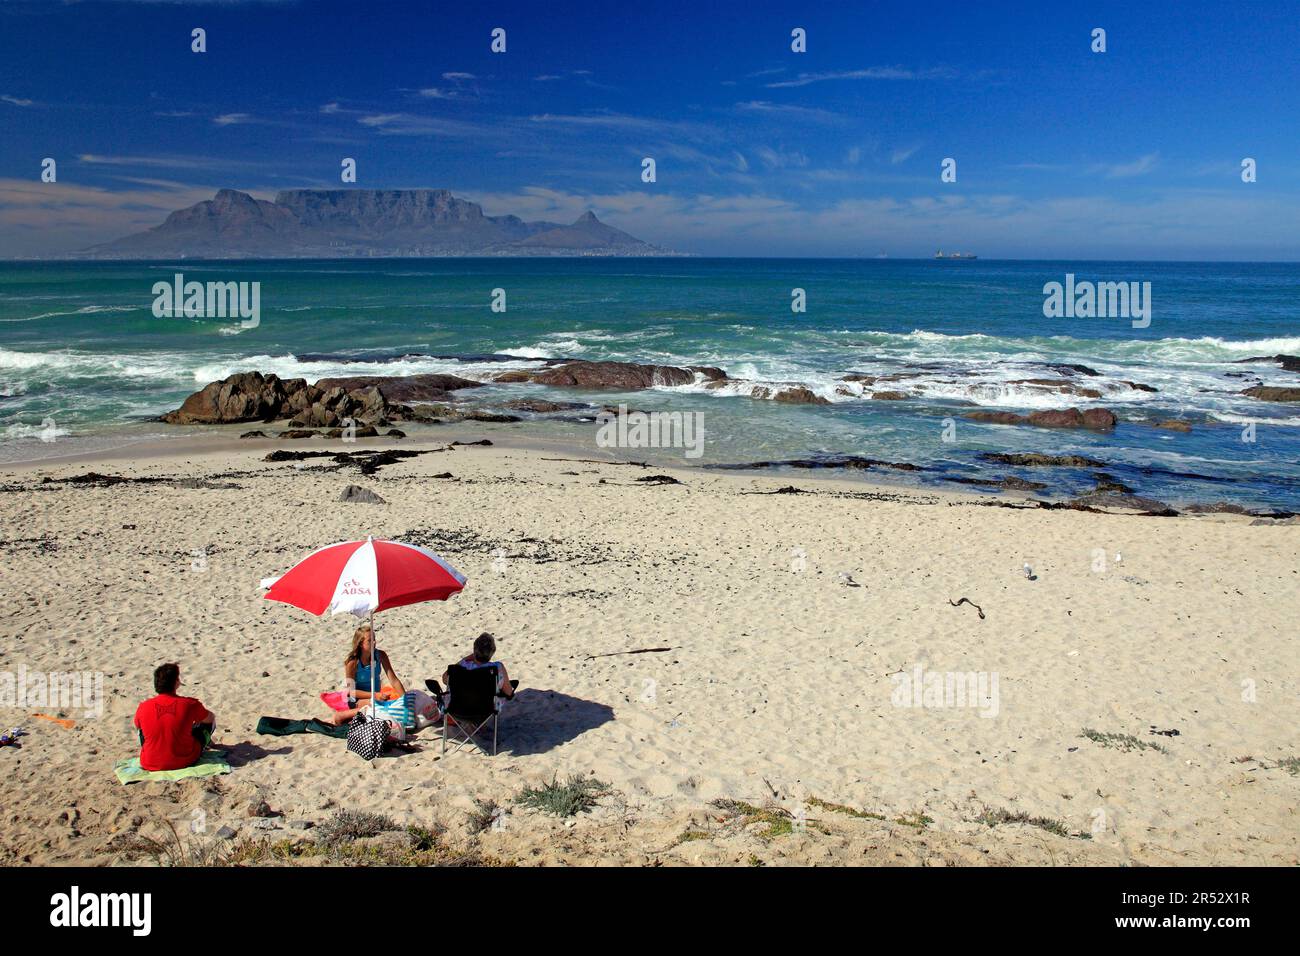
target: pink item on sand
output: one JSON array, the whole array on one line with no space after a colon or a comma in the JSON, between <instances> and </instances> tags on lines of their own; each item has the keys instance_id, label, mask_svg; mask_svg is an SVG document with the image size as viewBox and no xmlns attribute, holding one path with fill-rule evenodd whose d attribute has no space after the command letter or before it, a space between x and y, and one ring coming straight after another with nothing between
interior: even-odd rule
<instances>
[{"instance_id":1,"label":"pink item on sand","mask_svg":"<svg viewBox=\"0 0 1300 956\"><path fill-rule=\"evenodd\" d=\"M343 691L336 691L334 692L327 692L320 695L321 700L332 709L336 711L343 711L349 709L349 701L348 694Z\"/></svg>"}]
</instances>

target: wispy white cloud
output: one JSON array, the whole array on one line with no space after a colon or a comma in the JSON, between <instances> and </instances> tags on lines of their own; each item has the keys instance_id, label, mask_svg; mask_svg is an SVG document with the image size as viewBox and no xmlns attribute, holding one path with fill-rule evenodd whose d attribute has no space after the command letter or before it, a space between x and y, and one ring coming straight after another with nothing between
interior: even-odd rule
<instances>
[{"instance_id":1,"label":"wispy white cloud","mask_svg":"<svg viewBox=\"0 0 1300 956\"><path fill-rule=\"evenodd\" d=\"M213 118L212 122L216 125L221 126L225 126L246 124L255 121L251 114L236 112L219 115Z\"/></svg>"},{"instance_id":2,"label":"wispy white cloud","mask_svg":"<svg viewBox=\"0 0 1300 956\"><path fill-rule=\"evenodd\" d=\"M760 100L751 100L737 103L735 107L740 113L762 114L827 123L842 123L845 118L841 115L825 109L788 104L781 104Z\"/></svg>"},{"instance_id":3,"label":"wispy white cloud","mask_svg":"<svg viewBox=\"0 0 1300 956\"><path fill-rule=\"evenodd\" d=\"M419 136L438 136L467 139L502 135L503 125L499 123L481 123L401 112L386 113L363 113L358 116L357 123L384 135Z\"/></svg>"},{"instance_id":4,"label":"wispy white cloud","mask_svg":"<svg viewBox=\"0 0 1300 956\"><path fill-rule=\"evenodd\" d=\"M1157 166L1159 159L1158 151L1141 156L1131 162L1108 165L1103 165L1096 167L1097 171L1103 172L1108 178L1128 178L1143 175L1151 171Z\"/></svg>"},{"instance_id":5,"label":"wispy white cloud","mask_svg":"<svg viewBox=\"0 0 1300 956\"><path fill-rule=\"evenodd\" d=\"M760 146L754 151L762 164L769 169L781 169L789 167L803 168L809 165L808 157L800 151L784 151L765 146Z\"/></svg>"},{"instance_id":6,"label":"wispy white cloud","mask_svg":"<svg viewBox=\"0 0 1300 956\"><path fill-rule=\"evenodd\" d=\"M0 94L0 100L11 105L24 108L30 107L34 105L34 101L30 99L22 98L7 94Z\"/></svg>"},{"instance_id":7,"label":"wispy white cloud","mask_svg":"<svg viewBox=\"0 0 1300 956\"><path fill-rule=\"evenodd\" d=\"M872 67L865 69L811 73L802 73L791 79L770 82L765 85L769 88L786 88L806 86L815 83L830 81L857 80L929 80L952 79L957 76L956 71L945 67L932 68L923 70L914 70L901 67Z\"/></svg>"},{"instance_id":8,"label":"wispy white cloud","mask_svg":"<svg viewBox=\"0 0 1300 956\"><path fill-rule=\"evenodd\" d=\"M970 246L985 255L1108 256L1114 251L1136 258L1168 258L1199 251L1196 237L1215 236L1204 244L1239 258L1296 258L1300 241L1285 224L1300 218L1300 205L1292 198L1282 203L1293 211L1281 217L1272 200L1252 198L1243 202L1238 192L1175 192L1145 201L1118 200L1101 204L1091 195L1032 198L999 194L976 196L939 195L908 198L851 198L824 204L798 202L761 193L727 196L634 190L604 193L531 187L515 192L470 194L490 214L516 213L527 219L569 220L591 207L603 219L642 238L667 247L704 253L771 255L839 255L851 250L888 251L895 255L929 255L938 245Z\"/></svg>"},{"instance_id":9,"label":"wispy white cloud","mask_svg":"<svg viewBox=\"0 0 1300 956\"><path fill-rule=\"evenodd\" d=\"M905 162L919 151L920 147L918 144L913 146L901 147L893 150L890 156L890 163L894 165L898 165Z\"/></svg>"}]
</instances>

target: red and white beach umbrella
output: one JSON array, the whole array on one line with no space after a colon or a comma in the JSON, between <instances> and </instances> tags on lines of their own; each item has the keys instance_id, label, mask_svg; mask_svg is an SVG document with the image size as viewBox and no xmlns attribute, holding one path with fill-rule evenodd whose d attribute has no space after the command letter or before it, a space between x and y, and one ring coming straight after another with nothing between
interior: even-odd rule
<instances>
[{"instance_id":1,"label":"red and white beach umbrella","mask_svg":"<svg viewBox=\"0 0 1300 956\"><path fill-rule=\"evenodd\" d=\"M373 619L374 612L425 601L445 600L462 589L467 579L443 559L425 548L400 542L368 539L329 545L308 555L282 576L263 580L262 585L269 588L264 598L290 604L316 615L348 613ZM371 667L373 697L377 667ZM377 639L372 654L372 661L377 664Z\"/></svg>"}]
</instances>

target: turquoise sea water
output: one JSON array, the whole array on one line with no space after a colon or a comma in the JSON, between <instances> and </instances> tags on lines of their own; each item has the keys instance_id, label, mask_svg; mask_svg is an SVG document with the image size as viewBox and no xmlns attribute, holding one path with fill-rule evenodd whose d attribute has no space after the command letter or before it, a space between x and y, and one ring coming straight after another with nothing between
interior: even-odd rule
<instances>
[{"instance_id":1,"label":"turquoise sea water","mask_svg":"<svg viewBox=\"0 0 1300 956\"><path fill-rule=\"evenodd\" d=\"M1237 364L1241 358L1300 353L1300 265L983 261L619 259L457 259L441 260L0 264L0 454L9 459L37 457L111 435L176 434L151 420L209 381L250 368L292 377L446 371L478 379L560 357L719 366L743 383L712 391L696 385L619 395L550 392L537 386L495 386L474 393L473 405L528 395L704 413L705 455L682 463L708 465L844 454L915 463L933 470L896 477L925 483L954 476L994 478L1014 473L1051 482L1053 494L1079 493L1096 483L1091 472L1006 469L978 458L987 451L1078 453L1104 460L1107 473L1143 494L1173 502L1224 500L1300 511L1300 404L1268 404L1239 394L1256 383L1300 386L1300 376L1269 364ZM261 321L244 330L236 319L154 318L152 286L180 272L189 280L261 282ZM1044 318L1043 286L1069 273L1081 280L1151 282L1152 319L1144 330L1123 318ZM960 416L976 409L1017 411L1100 405L1123 419L1112 434L971 423ZM791 406L749 397L755 385L803 384L830 401L829 405ZM850 371L904 376L874 388L907 393L906 401L876 401L837 380ZM1067 395L1016 380L1063 378L1104 392L1100 400ZM595 426L540 420L515 427L592 441ZM1190 434L1154 428L1152 422L1174 417L1193 423ZM495 314L488 306L495 288L505 289L507 312ZM790 311L793 288L806 290L807 312ZM1048 367L1059 362L1088 366L1096 376ZM873 469L872 481L896 476Z\"/></svg>"}]
</instances>

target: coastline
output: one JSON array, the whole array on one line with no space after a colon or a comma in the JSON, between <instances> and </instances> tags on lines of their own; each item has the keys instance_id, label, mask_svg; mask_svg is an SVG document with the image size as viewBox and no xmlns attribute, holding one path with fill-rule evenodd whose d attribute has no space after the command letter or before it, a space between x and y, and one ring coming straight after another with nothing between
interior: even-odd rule
<instances>
[{"instance_id":1,"label":"coastline","mask_svg":"<svg viewBox=\"0 0 1300 956\"><path fill-rule=\"evenodd\" d=\"M6 722L28 727L23 749L2 754L10 766L0 790L15 819L0 840L5 862L130 863L129 838L187 822L194 810L245 839L304 839L293 821L322 821L344 805L446 830L451 846L506 862L1017 863L1296 864L1295 778L1278 762L1296 755L1293 603L1300 590L1300 534L1227 514L1152 518L996 507L991 495L899 487L822 474L779 475L591 462L586 450L516 446L508 425L439 425L447 441L489 438L492 447L427 442L229 440L213 435L0 467L11 600L3 671L94 671L105 675L105 713L66 729L6 708ZM470 578L454 601L384 612L379 636L409 687L436 675L485 629L527 693L503 719L501 756L442 755L427 731L423 752L381 759L374 773L329 738L257 736L258 716L323 716L317 694L333 685L351 626L262 601L257 584L315 547L369 533L418 541L439 552ZM189 688L215 711L235 771L215 781L119 786L109 768L133 749L127 722L159 661L181 659ZM918 665L929 672L998 674L998 707L910 706L898 683ZM592 774L611 791L570 826L511 804L521 786ZM365 475L327 458L266 463L269 450L360 452L385 447L425 452ZM726 802L810 809L808 831L778 835ZM504 828L475 833L469 821L480 799L508 809ZM102 486L54 481L89 472L153 481ZM278 814L267 833L253 827L245 807L262 799ZM350 483L380 494L384 505L338 503ZM1127 750L1085 729L1139 741ZM680 485L636 482L654 473L672 476Z\"/></svg>"}]
</instances>

